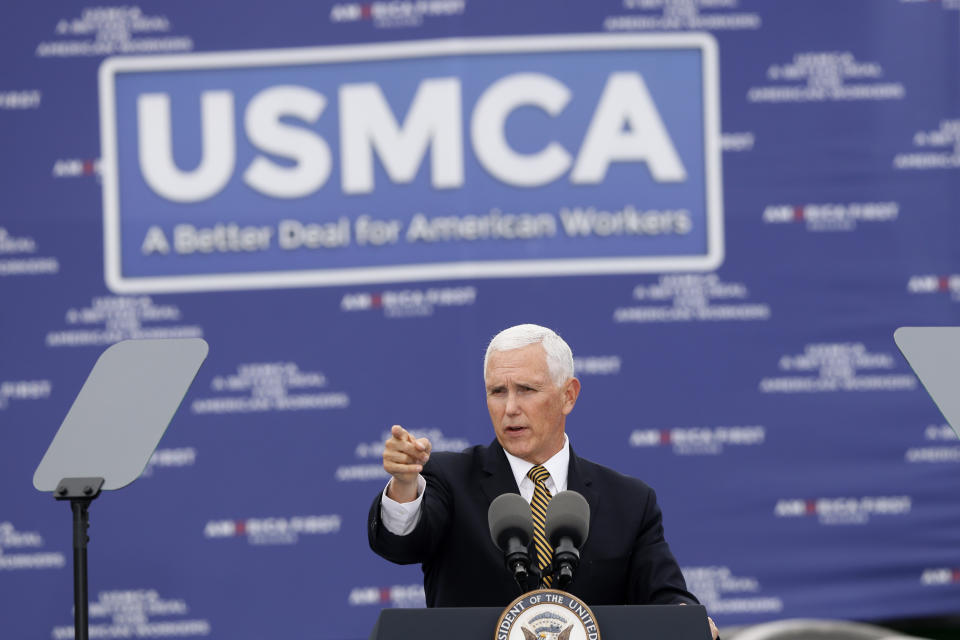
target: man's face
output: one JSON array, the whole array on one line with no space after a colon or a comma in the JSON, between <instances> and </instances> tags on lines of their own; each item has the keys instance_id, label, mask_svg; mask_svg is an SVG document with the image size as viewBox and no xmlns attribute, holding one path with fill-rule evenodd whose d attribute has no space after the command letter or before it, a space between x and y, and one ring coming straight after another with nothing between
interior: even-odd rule
<instances>
[{"instance_id":1,"label":"man's face","mask_svg":"<svg viewBox=\"0 0 960 640\"><path fill-rule=\"evenodd\" d=\"M489 358L485 377L487 404L497 439L506 451L529 462L540 465L563 447L565 418L574 407L580 388L579 382L573 377L558 388L550 376L543 347L539 344L531 344L522 348L492 353Z\"/></svg>"}]
</instances>

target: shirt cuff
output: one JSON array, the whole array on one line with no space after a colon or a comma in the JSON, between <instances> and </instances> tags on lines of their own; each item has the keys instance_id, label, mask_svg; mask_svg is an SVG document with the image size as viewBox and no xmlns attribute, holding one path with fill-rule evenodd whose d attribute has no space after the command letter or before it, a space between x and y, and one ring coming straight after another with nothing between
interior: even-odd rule
<instances>
[{"instance_id":1,"label":"shirt cuff","mask_svg":"<svg viewBox=\"0 0 960 640\"><path fill-rule=\"evenodd\" d=\"M422 475L418 475L417 482L417 499L407 503L400 503L388 497L387 492L390 483L389 480L382 494L380 516L383 524L389 532L395 535L403 536L411 533L418 523L420 515L423 496L426 488L426 481Z\"/></svg>"}]
</instances>

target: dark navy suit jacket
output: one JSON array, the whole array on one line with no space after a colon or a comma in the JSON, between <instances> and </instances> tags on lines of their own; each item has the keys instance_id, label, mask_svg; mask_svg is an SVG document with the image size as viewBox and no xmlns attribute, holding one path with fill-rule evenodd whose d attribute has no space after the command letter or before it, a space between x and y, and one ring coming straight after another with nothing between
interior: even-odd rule
<instances>
[{"instance_id":1,"label":"dark navy suit jacket","mask_svg":"<svg viewBox=\"0 0 960 640\"><path fill-rule=\"evenodd\" d=\"M389 532L380 520L380 495L374 502L369 513L368 532L371 549L383 557L398 564L422 563L427 606L506 606L522 592L505 565L503 553L492 543L486 517L491 501L505 492L520 493L508 461L498 441L487 447L474 446L461 453L435 452L422 470L427 484L419 522L410 534L400 537ZM661 513L653 490L645 483L579 457L571 449L567 489L581 493L590 505L590 531L581 551L580 567L567 590L589 605L698 603L688 589L663 534Z\"/></svg>"}]
</instances>

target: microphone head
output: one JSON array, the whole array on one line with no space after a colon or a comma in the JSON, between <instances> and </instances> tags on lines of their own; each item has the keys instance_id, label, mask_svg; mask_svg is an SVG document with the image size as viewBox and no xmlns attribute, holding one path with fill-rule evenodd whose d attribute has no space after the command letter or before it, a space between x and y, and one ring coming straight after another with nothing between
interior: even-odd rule
<instances>
[{"instance_id":1,"label":"microphone head","mask_svg":"<svg viewBox=\"0 0 960 640\"><path fill-rule=\"evenodd\" d=\"M532 516L530 506L519 494L505 493L493 500L488 511L488 523L492 540L501 550L506 551L508 539L512 537L520 538L521 545L525 546L529 544L533 534Z\"/></svg>"},{"instance_id":2,"label":"microphone head","mask_svg":"<svg viewBox=\"0 0 960 640\"><path fill-rule=\"evenodd\" d=\"M545 536L555 548L561 537L569 537L575 547L580 548L587 539L589 528L590 510L589 505L582 495L574 491L567 490L560 492L552 498L548 506L545 525Z\"/></svg>"}]
</instances>

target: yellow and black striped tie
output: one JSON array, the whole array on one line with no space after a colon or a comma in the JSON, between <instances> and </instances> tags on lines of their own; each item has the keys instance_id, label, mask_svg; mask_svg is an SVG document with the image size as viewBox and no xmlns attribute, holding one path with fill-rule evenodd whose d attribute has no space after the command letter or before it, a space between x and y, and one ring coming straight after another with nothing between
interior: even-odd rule
<instances>
[{"instance_id":1,"label":"yellow and black striped tie","mask_svg":"<svg viewBox=\"0 0 960 640\"><path fill-rule=\"evenodd\" d=\"M549 472L541 465L536 465L530 469L527 475L534 483L534 491L531 503L535 548L539 568L542 572L551 562L553 551L545 534L545 527L547 508L552 496L546 486L546 481L550 476ZM542 579L543 586L550 587L552 582L552 576L544 575Z\"/></svg>"}]
</instances>

